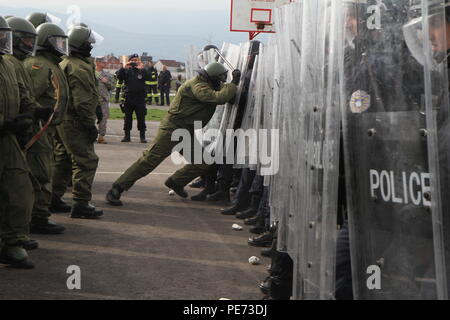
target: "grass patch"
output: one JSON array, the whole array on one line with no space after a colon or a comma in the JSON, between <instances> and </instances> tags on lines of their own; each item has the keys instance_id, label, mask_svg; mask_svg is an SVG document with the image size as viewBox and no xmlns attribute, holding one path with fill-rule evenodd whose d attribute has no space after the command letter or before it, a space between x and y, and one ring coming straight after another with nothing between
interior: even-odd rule
<instances>
[{"instance_id":1,"label":"grass patch","mask_svg":"<svg viewBox=\"0 0 450 320\"><path fill-rule=\"evenodd\" d=\"M147 109L147 112L146 121L162 121L162 119L166 116L167 112L167 111L163 110L153 109ZM110 115L109 119L112 120L123 120L125 115L122 112L120 108L110 108ZM136 120L136 116L134 112L133 115L133 119Z\"/></svg>"}]
</instances>

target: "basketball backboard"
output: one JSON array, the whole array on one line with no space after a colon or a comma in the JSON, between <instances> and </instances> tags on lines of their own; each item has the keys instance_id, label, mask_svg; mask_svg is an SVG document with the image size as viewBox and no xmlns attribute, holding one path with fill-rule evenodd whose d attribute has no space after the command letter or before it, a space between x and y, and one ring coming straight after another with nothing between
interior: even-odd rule
<instances>
[{"instance_id":1,"label":"basketball backboard","mask_svg":"<svg viewBox=\"0 0 450 320\"><path fill-rule=\"evenodd\" d=\"M250 39L253 39L258 33L274 33L274 14L273 10L277 7L293 2L293 0L231 0L231 8L230 31L235 32L246 32L250 33Z\"/></svg>"}]
</instances>

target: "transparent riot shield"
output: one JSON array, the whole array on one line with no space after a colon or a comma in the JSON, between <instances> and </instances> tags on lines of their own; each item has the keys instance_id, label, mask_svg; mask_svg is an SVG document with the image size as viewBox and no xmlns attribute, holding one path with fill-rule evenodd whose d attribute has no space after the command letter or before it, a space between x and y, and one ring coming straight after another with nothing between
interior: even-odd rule
<instances>
[{"instance_id":1,"label":"transparent riot shield","mask_svg":"<svg viewBox=\"0 0 450 320\"><path fill-rule=\"evenodd\" d=\"M336 10L336 2L325 0L305 0L303 4L303 34L301 47L302 55L298 94L300 95L299 118L300 131L298 136L299 144L296 169L300 179L294 184L297 197L293 197L294 217L292 221L296 231L294 246L294 287L293 298L298 299L334 299L334 277L337 224L337 207L339 164L340 121L337 59L335 52L337 42L335 34L337 17Z\"/></svg>"},{"instance_id":2,"label":"transparent riot shield","mask_svg":"<svg viewBox=\"0 0 450 320\"><path fill-rule=\"evenodd\" d=\"M416 1L405 0L379 1L348 1L342 1L343 26L344 31L340 57L341 61L341 91L346 180L354 295L356 299L427 299L446 298L446 248L444 227L449 210L442 196L448 190L446 174L447 161L445 147L445 134L441 135L448 117L448 95L447 64L433 57L429 34L431 35L428 15L429 5L438 3L434 10L439 11L436 22L445 23L443 1Z\"/></svg>"}]
</instances>

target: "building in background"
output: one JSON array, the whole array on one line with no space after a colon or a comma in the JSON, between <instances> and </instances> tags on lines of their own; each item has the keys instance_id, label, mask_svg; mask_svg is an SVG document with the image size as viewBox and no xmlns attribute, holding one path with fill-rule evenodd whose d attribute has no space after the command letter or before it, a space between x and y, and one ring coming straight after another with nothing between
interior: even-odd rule
<instances>
[{"instance_id":1,"label":"building in background","mask_svg":"<svg viewBox=\"0 0 450 320\"><path fill-rule=\"evenodd\" d=\"M186 74L185 63L180 62L173 60L166 60L162 59L155 63L155 67L159 73L160 72L161 72L164 65L167 66L168 70L170 71L173 78L174 80L180 73L182 77L182 79L186 79Z\"/></svg>"},{"instance_id":2,"label":"building in background","mask_svg":"<svg viewBox=\"0 0 450 320\"><path fill-rule=\"evenodd\" d=\"M121 60L118 58L113 55L115 54L110 54L103 57L97 57L95 58L96 70L100 72L107 72L113 74L122 67Z\"/></svg>"}]
</instances>

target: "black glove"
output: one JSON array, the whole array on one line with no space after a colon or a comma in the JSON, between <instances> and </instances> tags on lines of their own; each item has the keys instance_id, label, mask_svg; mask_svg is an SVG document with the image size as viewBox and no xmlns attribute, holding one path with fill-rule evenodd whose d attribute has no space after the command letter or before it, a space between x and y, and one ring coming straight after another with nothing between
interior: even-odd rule
<instances>
[{"instance_id":1,"label":"black glove","mask_svg":"<svg viewBox=\"0 0 450 320\"><path fill-rule=\"evenodd\" d=\"M47 122L51 115L53 114L54 110L52 107L41 107L43 108L38 108L34 110L34 118Z\"/></svg>"},{"instance_id":2,"label":"black glove","mask_svg":"<svg viewBox=\"0 0 450 320\"><path fill-rule=\"evenodd\" d=\"M16 135L21 133L33 125L33 119L32 115L27 113L28 114L21 114L13 118L9 118L4 121L4 128L8 131Z\"/></svg>"},{"instance_id":3,"label":"black glove","mask_svg":"<svg viewBox=\"0 0 450 320\"><path fill-rule=\"evenodd\" d=\"M234 83L235 85L239 85L241 78L241 71L237 69L232 72L232 79L231 83Z\"/></svg>"},{"instance_id":4,"label":"black glove","mask_svg":"<svg viewBox=\"0 0 450 320\"><path fill-rule=\"evenodd\" d=\"M101 124L100 123L103 119L103 114L102 109L100 105L99 104L96 108L96 114L97 120L97 124Z\"/></svg>"},{"instance_id":5,"label":"black glove","mask_svg":"<svg viewBox=\"0 0 450 320\"><path fill-rule=\"evenodd\" d=\"M120 104L120 108L122 112L123 113L127 113L125 111L125 107L123 102L121 103Z\"/></svg>"},{"instance_id":6,"label":"black glove","mask_svg":"<svg viewBox=\"0 0 450 320\"><path fill-rule=\"evenodd\" d=\"M94 126L92 127L87 127L87 130L90 142L92 142L92 143L96 141L98 136L98 129Z\"/></svg>"}]
</instances>

